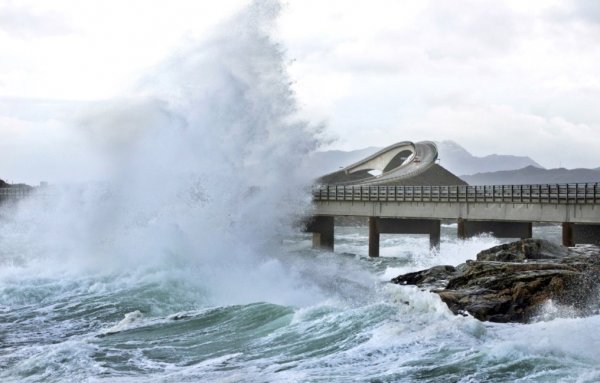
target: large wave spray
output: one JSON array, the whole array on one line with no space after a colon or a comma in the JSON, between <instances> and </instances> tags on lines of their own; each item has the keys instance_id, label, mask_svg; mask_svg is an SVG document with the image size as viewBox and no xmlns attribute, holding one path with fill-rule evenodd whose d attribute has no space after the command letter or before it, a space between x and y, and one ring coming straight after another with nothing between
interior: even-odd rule
<instances>
[{"instance_id":1,"label":"large wave spray","mask_svg":"<svg viewBox=\"0 0 600 383\"><path fill-rule=\"evenodd\" d=\"M341 381L598 381L598 337L589 336L600 323L599 317L558 319L527 325L484 324L471 317L454 316L436 295L418 288L384 283L395 275L439 263L460 263L498 240L483 236L468 241L456 240L456 228L443 226L441 252L432 258L426 237L382 236L382 258L367 258L367 229L336 227L336 254L308 250L309 238L288 230L309 204L308 179L302 169L303 160L318 144L318 132L299 118L280 46L270 37L279 9L278 3L260 0L222 26L205 42L188 46L145 77L127 98L97 104L78 115L76 129L90 144L90 161L102 182L92 185L50 188L43 194L0 209L0 382L95 381L123 382L240 381L248 382Z\"/></svg>"},{"instance_id":2,"label":"large wave spray","mask_svg":"<svg viewBox=\"0 0 600 383\"><path fill-rule=\"evenodd\" d=\"M290 277L273 255L280 253L280 240L310 201L307 191L308 179L302 171L303 160L317 145L315 130L299 118L290 80L286 72L283 48L270 36L281 6L276 2L256 2L218 29L208 41L186 47L144 78L130 97L97 104L81 114L77 127L93 144L95 152L109 170L108 182L90 187L64 190L45 199L34 199L20 205L11 222L5 223L4 236L13 236L9 242L27 244L27 254L18 254L26 262L45 257L53 267L70 268L74 265L98 267L137 268L144 267L193 269L194 280L223 299L266 299L265 293L274 301L287 300L284 285L290 283Z\"/></svg>"}]
</instances>

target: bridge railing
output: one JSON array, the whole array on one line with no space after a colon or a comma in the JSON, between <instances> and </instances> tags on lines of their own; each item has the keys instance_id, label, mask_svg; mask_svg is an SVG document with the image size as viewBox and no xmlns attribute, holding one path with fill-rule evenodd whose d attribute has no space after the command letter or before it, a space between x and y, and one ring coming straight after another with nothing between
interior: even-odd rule
<instances>
[{"instance_id":1,"label":"bridge railing","mask_svg":"<svg viewBox=\"0 0 600 383\"><path fill-rule=\"evenodd\" d=\"M462 202L485 203L523 203L546 204L600 204L600 183L577 183L575 184L518 185L456 186L371 186L349 185L318 185L313 188L313 200L318 201L364 201L379 202Z\"/></svg>"},{"instance_id":2,"label":"bridge railing","mask_svg":"<svg viewBox=\"0 0 600 383\"><path fill-rule=\"evenodd\" d=\"M27 186L13 186L9 187L0 187L0 205L11 202L17 201L26 197L33 193L37 189Z\"/></svg>"},{"instance_id":3,"label":"bridge railing","mask_svg":"<svg viewBox=\"0 0 600 383\"><path fill-rule=\"evenodd\" d=\"M0 188L0 198L4 197L7 198L15 198L24 197L28 195L32 192L33 188L31 187L26 187L14 186L12 187L4 187Z\"/></svg>"}]
</instances>

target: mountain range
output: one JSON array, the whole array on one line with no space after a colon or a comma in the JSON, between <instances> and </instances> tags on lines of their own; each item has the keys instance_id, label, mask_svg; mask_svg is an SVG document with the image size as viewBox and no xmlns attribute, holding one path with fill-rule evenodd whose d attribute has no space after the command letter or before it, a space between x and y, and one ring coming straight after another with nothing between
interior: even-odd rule
<instances>
[{"instance_id":1,"label":"mountain range","mask_svg":"<svg viewBox=\"0 0 600 383\"><path fill-rule=\"evenodd\" d=\"M600 168L592 169L579 168L575 169L555 168L557 169L543 169L531 166L520 169L506 171L478 173L473 175L464 175L459 177L471 185L517 184L543 184L566 183L593 183L600 182Z\"/></svg>"},{"instance_id":2,"label":"mountain range","mask_svg":"<svg viewBox=\"0 0 600 383\"><path fill-rule=\"evenodd\" d=\"M481 157L474 156L463 147L452 141L436 142L438 149L440 164L453 173L459 175L468 175L485 172L493 172L511 170L524 168L530 166L543 169L542 166L529 157L524 156L520 156L493 154Z\"/></svg>"}]
</instances>

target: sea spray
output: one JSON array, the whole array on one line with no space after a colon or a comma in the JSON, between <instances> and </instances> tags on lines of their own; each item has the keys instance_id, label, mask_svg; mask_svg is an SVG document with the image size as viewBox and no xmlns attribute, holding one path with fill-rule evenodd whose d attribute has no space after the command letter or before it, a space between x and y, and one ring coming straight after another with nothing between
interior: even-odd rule
<instances>
[{"instance_id":1,"label":"sea spray","mask_svg":"<svg viewBox=\"0 0 600 383\"><path fill-rule=\"evenodd\" d=\"M82 112L78 119L77 132L89 138L96 162L100 158L109 173L100 184L58 189L43 201L28 201L22 204L13 221L13 227L28 227L19 234L23 243L29 243L27 258L48 258L64 267L82 264L89 268L181 267L194 269L194 277L205 288L228 300L238 296L252 300L283 297L293 278L285 273L279 259L281 238L288 234L292 223L302 215L310 200L308 191L310 179L303 171L303 161L317 146L316 129L300 119L286 69L283 49L271 36L280 7L276 1L255 3L216 30L206 41L186 46L141 80L129 97L98 103ZM253 290L262 291L253 297Z\"/></svg>"},{"instance_id":2,"label":"sea spray","mask_svg":"<svg viewBox=\"0 0 600 383\"><path fill-rule=\"evenodd\" d=\"M456 233L443 228L441 250L433 261L425 238L398 236L382 239L382 259L366 258L366 235L351 235L336 227L336 255L309 250L308 235L287 235L289 224L308 203L307 179L301 172L301 160L317 143L310 128L297 118L280 47L268 35L278 7L277 3L255 3L203 44L185 49L147 76L136 91L121 99L98 104L80 116L78 128L97 150L92 162L104 164L100 184L56 187L11 209L3 206L0 230L0 382L92 381L123 382L241 381L245 382L402 381L565 381L598 382L598 336L594 336L599 317L559 319L527 325L495 325L452 314L433 293L385 283L389 270L422 268L432 262L455 263L498 241L488 236L456 241Z\"/></svg>"}]
</instances>

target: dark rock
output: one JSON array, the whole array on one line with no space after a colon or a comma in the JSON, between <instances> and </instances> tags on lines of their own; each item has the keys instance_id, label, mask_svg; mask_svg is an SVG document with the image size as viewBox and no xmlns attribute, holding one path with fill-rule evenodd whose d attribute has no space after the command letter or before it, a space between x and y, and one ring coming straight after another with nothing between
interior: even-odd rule
<instances>
[{"instance_id":1,"label":"dark rock","mask_svg":"<svg viewBox=\"0 0 600 383\"><path fill-rule=\"evenodd\" d=\"M391 280L394 283L405 285L429 285L441 287L445 286L449 278L456 273L456 268L448 265L436 266L429 269L419 271L405 274L397 277Z\"/></svg>"},{"instance_id":2,"label":"dark rock","mask_svg":"<svg viewBox=\"0 0 600 383\"><path fill-rule=\"evenodd\" d=\"M501 322L523 322L530 318L538 310L538 305L550 299L562 304L575 304L578 300L569 296L581 275L576 269L566 265L549 263L509 263L482 261L472 263L466 273L449 281L445 290L437 291L441 298L455 314L462 310L469 312L477 319Z\"/></svg>"},{"instance_id":3,"label":"dark rock","mask_svg":"<svg viewBox=\"0 0 600 383\"><path fill-rule=\"evenodd\" d=\"M454 268L450 266L437 266L430 269L398 276L391 282L402 284L409 284L429 287L442 299L455 314L469 313L480 320L499 322L526 322L538 313L540 305L551 299L558 304L572 307L579 315L588 315L596 312L599 306L600 276L600 252L597 247L592 251L568 250L544 241L529 239L495 247L479 253L476 261L469 261Z\"/></svg>"},{"instance_id":4,"label":"dark rock","mask_svg":"<svg viewBox=\"0 0 600 383\"><path fill-rule=\"evenodd\" d=\"M566 248L552 243L548 241L539 239L525 239L519 241L497 246L484 250L477 254L477 261L489 261L512 262L521 262L525 260L550 259L554 259L566 256L568 252Z\"/></svg>"}]
</instances>

